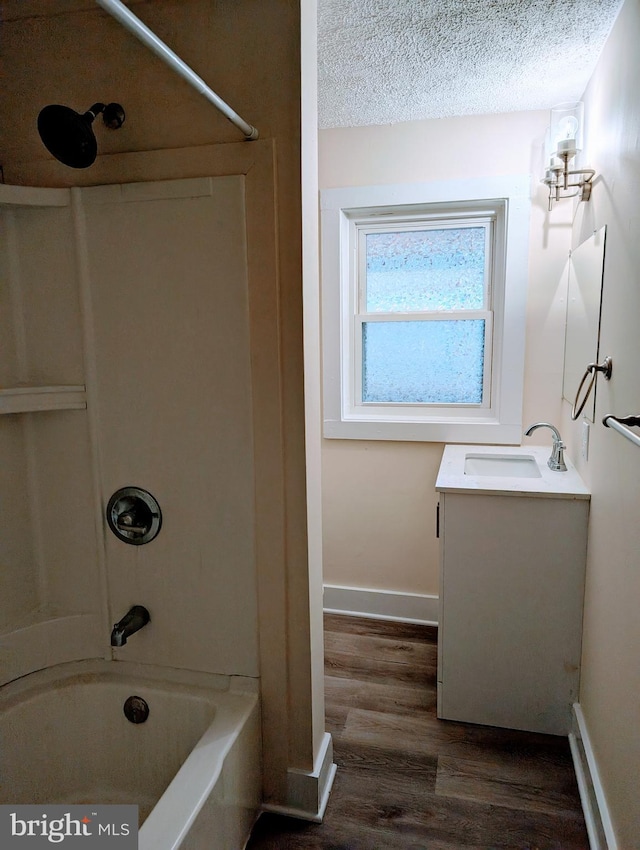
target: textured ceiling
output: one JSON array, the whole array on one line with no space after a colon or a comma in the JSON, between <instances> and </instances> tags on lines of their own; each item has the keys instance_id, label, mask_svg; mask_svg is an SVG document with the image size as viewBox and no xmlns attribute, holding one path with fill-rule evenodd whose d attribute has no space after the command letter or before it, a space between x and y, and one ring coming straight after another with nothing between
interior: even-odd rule
<instances>
[{"instance_id":1,"label":"textured ceiling","mask_svg":"<svg viewBox=\"0 0 640 850\"><path fill-rule=\"evenodd\" d=\"M421 119L548 108L554 104L581 97L623 0L319 0L319 123L321 128L393 123Z\"/></svg>"}]
</instances>

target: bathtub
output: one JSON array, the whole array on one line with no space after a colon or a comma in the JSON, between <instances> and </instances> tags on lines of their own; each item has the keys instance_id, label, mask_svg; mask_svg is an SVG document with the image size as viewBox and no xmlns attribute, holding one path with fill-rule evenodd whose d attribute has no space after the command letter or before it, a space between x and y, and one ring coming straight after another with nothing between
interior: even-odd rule
<instances>
[{"instance_id":1,"label":"bathtub","mask_svg":"<svg viewBox=\"0 0 640 850\"><path fill-rule=\"evenodd\" d=\"M138 804L140 818L139 849L146 850L242 850L245 844L261 803L260 736L258 698L251 680L162 671L161 675L143 665L95 661L69 664L32 674L0 688L0 803ZM150 708L147 722L135 724L126 719L123 708L126 699L133 695L144 698Z\"/></svg>"}]
</instances>

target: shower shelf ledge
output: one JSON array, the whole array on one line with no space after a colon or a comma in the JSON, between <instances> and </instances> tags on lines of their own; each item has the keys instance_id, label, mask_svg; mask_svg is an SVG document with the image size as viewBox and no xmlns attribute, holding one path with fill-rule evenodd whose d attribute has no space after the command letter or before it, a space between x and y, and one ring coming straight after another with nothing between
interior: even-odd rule
<instances>
[{"instance_id":1,"label":"shower shelf ledge","mask_svg":"<svg viewBox=\"0 0 640 850\"><path fill-rule=\"evenodd\" d=\"M86 390L84 385L67 385L65 386L25 386L0 389L0 414L10 414L61 410L86 409Z\"/></svg>"}]
</instances>

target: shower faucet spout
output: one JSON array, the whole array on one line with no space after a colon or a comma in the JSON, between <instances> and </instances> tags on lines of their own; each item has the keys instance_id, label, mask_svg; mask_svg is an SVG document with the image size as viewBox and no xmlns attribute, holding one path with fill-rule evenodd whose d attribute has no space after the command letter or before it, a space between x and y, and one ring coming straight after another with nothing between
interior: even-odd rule
<instances>
[{"instance_id":1,"label":"shower faucet spout","mask_svg":"<svg viewBox=\"0 0 640 850\"><path fill-rule=\"evenodd\" d=\"M126 644L128 637L143 628L150 620L150 616L148 611L144 606L136 605L131 608L119 622L114 625L111 635L111 646L120 647Z\"/></svg>"}]
</instances>

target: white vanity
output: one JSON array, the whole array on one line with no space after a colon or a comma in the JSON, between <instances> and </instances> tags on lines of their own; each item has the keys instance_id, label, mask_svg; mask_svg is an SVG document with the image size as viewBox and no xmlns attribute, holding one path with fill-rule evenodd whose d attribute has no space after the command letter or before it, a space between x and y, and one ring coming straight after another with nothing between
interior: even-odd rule
<instances>
[{"instance_id":1,"label":"white vanity","mask_svg":"<svg viewBox=\"0 0 640 850\"><path fill-rule=\"evenodd\" d=\"M448 445L445 449L436 484L439 495L439 529L441 558L438 675L438 714L440 718L563 735L571 730L571 704L578 699L583 600L590 492L568 459L566 473L548 469L549 447L511 447Z\"/></svg>"}]
</instances>

